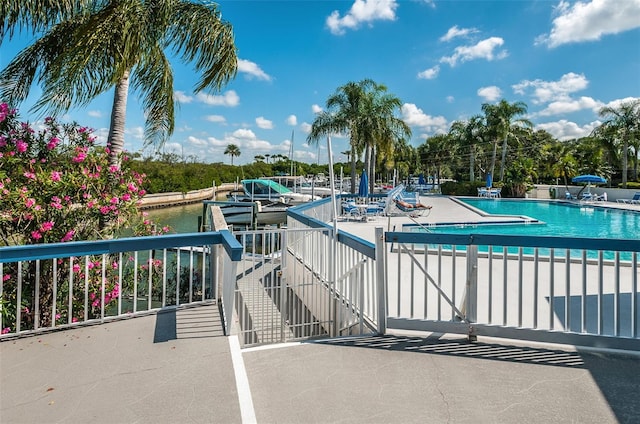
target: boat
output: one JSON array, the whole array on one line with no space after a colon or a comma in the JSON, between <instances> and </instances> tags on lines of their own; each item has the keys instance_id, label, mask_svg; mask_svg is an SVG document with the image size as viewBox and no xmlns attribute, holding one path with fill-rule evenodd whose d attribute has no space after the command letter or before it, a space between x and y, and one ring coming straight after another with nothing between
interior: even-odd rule
<instances>
[{"instance_id":1,"label":"boat","mask_svg":"<svg viewBox=\"0 0 640 424\"><path fill-rule=\"evenodd\" d=\"M331 196L332 192L331 188L322 183L312 180L310 181L306 178L302 176L277 176L273 177L263 177L266 179L274 181L286 187L296 193L300 193L322 198ZM336 194L340 193L347 194L336 189Z\"/></svg>"},{"instance_id":2,"label":"boat","mask_svg":"<svg viewBox=\"0 0 640 424\"><path fill-rule=\"evenodd\" d=\"M214 206L218 206L223 214L226 224L234 226L236 228L258 228L266 226L278 226L286 223L287 217L287 209L293 205L277 201L271 202L267 200L261 200L251 201L246 200L242 201L205 201L204 203L207 208ZM206 217L209 215L205 208L205 217L203 223L209 221Z\"/></svg>"},{"instance_id":3,"label":"boat","mask_svg":"<svg viewBox=\"0 0 640 424\"><path fill-rule=\"evenodd\" d=\"M228 193L227 198L231 201L237 202L242 201L256 201L279 202L290 206L306 203L320 198L319 196L303 193L297 193L277 182L266 178L260 179L246 179L241 181L241 188ZM264 203L261 206L266 207Z\"/></svg>"}]
</instances>

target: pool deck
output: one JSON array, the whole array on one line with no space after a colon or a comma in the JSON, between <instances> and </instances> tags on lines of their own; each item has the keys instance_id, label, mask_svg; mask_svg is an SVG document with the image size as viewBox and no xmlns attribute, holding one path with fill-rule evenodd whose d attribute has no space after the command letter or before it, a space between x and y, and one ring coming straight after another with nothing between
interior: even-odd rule
<instances>
[{"instance_id":1,"label":"pool deck","mask_svg":"<svg viewBox=\"0 0 640 424\"><path fill-rule=\"evenodd\" d=\"M1 342L0 347L0 423L421 423L618 423L640 422L640 353L632 352L595 351L567 346L538 344L486 338L470 345L464 337L440 334L402 333L356 338L346 338L241 349L235 336L223 336L217 305L207 305ZM484 222L488 219L445 197L423 197L423 202L435 206L429 216L418 218L419 223L458 222ZM374 228L413 222L405 216L387 218L379 217L365 222L339 221L340 229L372 241ZM640 206L614 204L609 206L640 210Z\"/></svg>"}]
</instances>

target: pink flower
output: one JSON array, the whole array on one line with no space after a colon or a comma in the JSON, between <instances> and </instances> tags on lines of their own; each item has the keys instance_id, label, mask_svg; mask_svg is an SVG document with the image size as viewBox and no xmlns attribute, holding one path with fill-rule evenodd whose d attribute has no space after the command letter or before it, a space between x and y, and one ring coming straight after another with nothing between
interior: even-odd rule
<instances>
[{"instance_id":1,"label":"pink flower","mask_svg":"<svg viewBox=\"0 0 640 424\"><path fill-rule=\"evenodd\" d=\"M130 197L129 193L125 193L121 196L123 201L127 201L131 200L131 195Z\"/></svg>"},{"instance_id":2,"label":"pink flower","mask_svg":"<svg viewBox=\"0 0 640 424\"><path fill-rule=\"evenodd\" d=\"M30 179L34 179L34 180L36 179L36 175L32 172L26 172L23 174L26 178Z\"/></svg>"},{"instance_id":3,"label":"pink flower","mask_svg":"<svg viewBox=\"0 0 640 424\"><path fill-rule=\"evenodd\" d=\"M54 137L52 137L49 142L46 146L48 150L53 150L57 145L60 141L58 138Z\"/></svg>"},{"instance_id":4,"label":"pink flower","mask_svg":"<svg viewBox=\"0 0 640 424\"><path fill-rule=\"evenodd\" d=\"M16 143L16 147L18 152L23 153L27 150L28 146L28 144L21 140L18 140Z\"/></svg>"},{"instance_id":5,"label":"pink flower","mask_svg":"<svg viewBox=\"0 0 640 424\"><path fill-rule=\"evenodd\" d=\"M61 242L66 242L72 240L73 236L75 235L75 231L73 230L71 230L66 233L66 234L61 240Z\"/></svg>"},{"instance_id":6,"label":"pink flower","mask_svg":"<svg viewBox=\"0 0 640 424\"><path fill-rule=\"evenodd\" d=\"M52 221L47 221L43 223L40 228L40 231L44 233L45 232L49 231L53 228L54 224L54 222Z\"/></svg>"},{"instance_id":7,"label":"pink flower","mask_svg":"<svg viewBox=\"0 0 640 424\"><path fill-rule=\"evenodd\" d=\"M108 214L110 210L111 209L107 206L103 206L98 210L100 210L100 214L101 213L104 215Z\"/></svg>"},{"instance_id":8,"label":"pink flower","mask_svg":"<svg viewBox=\"0 0 640 424\"><path fill-rule=\"evenodd\" d=\"M2 279L4 281L6 281L10 279L11 277L11 275L9 274L5 274Z\"/></svg>"},{"instance_id":9,"label":"pink flower","mask_svg":"<svg viewBox=\"0 0 640 424\"><path fill-rule=\"evenodd\" d=\"M25 202L25 207L29 208L33 206L36 203L35 199L31 198L28 198Z\"/></svg>"},{"instance_id":10,"label":"pink flower","mask_svg":"<svg viewBox=\"0 0 640 424\"><path fill-rule=\"evenodd\" d=\"M7 334L11 332L11 329L8 327L2 329L1 334ZM3 118L1 114L0 116L0 122L4 119L1 119L2 118Z\"/></svg>"},{"instance_id":11,"label":"pink flower","mask_svg":"<svg viewBox=\"0 0 640 424\"><path fill-rule=\"evenodd\" d=\"M57 171L52 171L51 174L51 180L55 182L61 180L61 173Z\"/></svg>"},{"instance_id":12,"label":"pink flower","mask_svg":"<svg viewBox=\"0 0 640 424\"><path fill-rule=\"evenodd\" d=\"M31 232L31 236L34 240L38 240L42 238L42 236L40 232L36 230Z\"/></svg>"},{"instance_id":13,"label":"pink flower","mask_svg":"<svg viewBox=\"0 0 640 424\"><path fill-rule=\"evenodd\" d=\"M78 318L77 317L73 317L72 320L73 324L74 323L78 322Z\"/></svg>"},{"instance_id":14,"label":"pink flower","mask_svg":"<svg viewBox=\"0 0 640 424\"><path fill-rule=\"evenodd\" d=\"M73 272L76 273L80 272L80 268L81 269L79 264L74 264L73 267Z\"/></svg>"},{"instance_id":15,"label":"pink flower","mask_svg":"<svg viewBox=\"0 0 640 424\"><path fill-rule=\"evenodd\" d=\"M110 203L115 205L119 203L119 199L116 195L115 197L111 198Z\"/></svg>"},{"instance_id":16,"label":"pink flower","mask_svg":"<svg viewBox=\"0 0 640 424\"><path fill-rule=\"evenodd\" d=\"M79 154L71 160L75 163L79 163L83 162L86 158L86 154L84 153L79 153Z\"/></svg>"}]
</instances>

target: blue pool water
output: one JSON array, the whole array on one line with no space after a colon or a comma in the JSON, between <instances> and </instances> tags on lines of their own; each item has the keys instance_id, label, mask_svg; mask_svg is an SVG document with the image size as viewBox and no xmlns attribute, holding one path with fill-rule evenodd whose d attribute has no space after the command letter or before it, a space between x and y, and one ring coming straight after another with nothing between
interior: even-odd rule
<instances>
[{"instance_id":1,"label":"blue pool water","mask_svg":"<svg viewBox=\"0 0 640 424\"><path fill-rule=\"evenodd\" d=\"M462 227L457 226L437 227L432 231L437 232L456 233L469 234L467 233L522 235L581 237L615 239L636 239L640 237L640 213L600 207L589 205L579 205L555 202L497 199L464 199L465 203L492 215L507 215L526 216L542 222L541 224L487 225L482 225Z\"/></svg>"},{"instance_id":2,"label":"blue pool water","mask_svg":"<svg viewBox=\"0 0 640 424\"><path fill-rule=\"evenodd\" d=\"M497 224L438 226L429 228L429 232L455 234L489 234L512 235L580 237L610 239L640 239L640 213L629 211L599 207L591 205L581 205L558 202L532 201L504 199L464 199L465 203L488 214L497 215L505 215L505 221L513 220L512 216L525 216L541 222L526 224ZM630 252L626 252L621 255L621 260L628 260L632 257ZM604 259L613 259L613 252L604 251ZM597 251L588 251L588 257L592 259L597 257ZM540 255L549 255L549 249L540 249ZM579 257L581 252L571 250L571 256ZM556 257L564 257L564 251L556 251ZM524 254L533 254L533 249L525 248ZM517 248L508 248L509 253L513 254L517 253ZM480 251L486 251L487 246L480 246ZM464 250L464 245L457 248Z\"/></svg>"}]
</instances>

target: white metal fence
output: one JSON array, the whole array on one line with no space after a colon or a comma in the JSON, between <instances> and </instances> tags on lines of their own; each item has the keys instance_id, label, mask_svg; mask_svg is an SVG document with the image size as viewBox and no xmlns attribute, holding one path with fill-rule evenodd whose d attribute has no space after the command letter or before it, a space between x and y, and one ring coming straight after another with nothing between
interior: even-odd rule
<instances>
[{"instance_id":1,"label":"white metal fence","mask_svg":"<svg viewBox=\"0 0 640 424\"><path fill-rule=\"evenodd\" d=\"M225 281L233 281L235 274L234 260L239 260L240 246L227 232L161 236L86 242L62 243L44 245L5 247L0 249L0 295L1 303L0 326L3 338L57 328L97 322L154 311L168 307L177 307L184 304L214 301L219 298L218 287Z\"/></svg>"},{"instance_id":2,"label":"white metal fence","mask_svg":"<svg viewBox=\"0 0 640 424\"><path fill-rule=\"evenodd\" d=\"M530 237L395 233L387 233L385 237L388 244L387 263L388 328L465 333L473 337L481 335L629 349L640 349L638 333L640 294L638 290L640 240L611 240L546 237Z\"/></svg>"}]
</instances>

